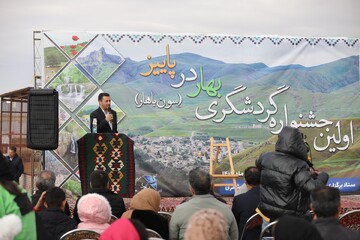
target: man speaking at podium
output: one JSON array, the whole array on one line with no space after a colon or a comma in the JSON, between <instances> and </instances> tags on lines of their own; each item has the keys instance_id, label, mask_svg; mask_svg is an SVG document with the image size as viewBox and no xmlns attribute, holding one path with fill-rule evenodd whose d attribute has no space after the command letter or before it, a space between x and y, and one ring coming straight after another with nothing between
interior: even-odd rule
<instances>
[{"instance_id":1,"label":"man speaking at podium","mask_svg":"<svg viewBox=\"0 0 360 240\"><path fill-rule=\"evenodd\" d=\"M110 108L111 103L111 99L109 94L107 93L100 93L98 96L99 108L94 111L90 114L90 129L92 133L117 133L117 115L115 111Z\"/></svg>"}]
</instances>

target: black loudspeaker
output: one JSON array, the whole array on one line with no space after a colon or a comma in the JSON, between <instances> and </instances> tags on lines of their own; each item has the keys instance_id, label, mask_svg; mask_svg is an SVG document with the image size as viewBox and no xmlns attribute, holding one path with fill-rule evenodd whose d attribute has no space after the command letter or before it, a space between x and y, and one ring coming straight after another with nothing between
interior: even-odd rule
<instances>
[{"instance_id":1,"label":"black loudspeaker","mask_svg":"<svg viewBox=\"0 0 360 240\"><path fill-rule=\"evenodd\" d=\"M41 150L52 150L57 149L58 145L58 139L59 135L58 126L58 92L53 89L31 89L29 93L28 100L28 106L27 129L27 147L32 149Z\"/></svg>"}]
</instances>

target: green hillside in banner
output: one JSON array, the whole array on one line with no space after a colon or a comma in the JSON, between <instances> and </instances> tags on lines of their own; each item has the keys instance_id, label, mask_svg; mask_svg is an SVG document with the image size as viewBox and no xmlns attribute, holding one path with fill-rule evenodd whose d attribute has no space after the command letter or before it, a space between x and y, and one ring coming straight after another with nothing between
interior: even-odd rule
<instances>
[{"instance_id":1,"label":"green hillside in banner","mask_svg":"<svg viewBox=\"0 0 360 240\"><path fill-rule=\"evenodd\" d=\"M177 61L176 69L178 76L172 81L167 74L145 78L140 76L139 72L148 72L148 61L137 62L127 58L125 62L121 67L103 86L104 91L108 91L114 100L127 115L119 125L119 129L130 135L153 136L183 136L188 137L195 133L206 133L210 135L222 137L233 137L237 139L248 139L252 141L262 142L271 136L268 132L269 121L265 123L261 123L257 120L266 118L266 111L260 115L245 114L239 115L233 113L227 116L220 125L213 121L222 117L222 110L230 108L225 99L226 95L232 92L236 86L242 85L247 86L246 90L231 97L231 102L240 110L246 107L244 103L245 95L251 99L255 109L257 102L263 103L265 109L273 109L269 102L269 96L275 92L277 88L285 84L289 85L290 89L273 98L278 108L278 112L275 117L277 121L285 121L284 110L285 104L287 108L288 125L292 120L297 120L300 114L305 115L312 111L316 111L316 119L360 117L360 113L352 106L360 104L358 77L357 69L349 66L358 66L358 57L353 56L317 66L307 67L296 65L269 67L262 63L246 64L230 64L189 53L174 55ZM170 84L179 83L179 73L189 74L189 62L199 75L199 66L203 67L204 80L205 84L212 79L221 79L223 85L219 91L221 98L210 97L202 90L196 98L187 97L198 90L196 85L199 81L187 82L180 88L172 88ZM150 95L150 92L156 99L177 100L180 94L183 99L181 106L172 106L170 110L161 109L150 105L146 105L136 108L134 99L137 94ZM199 120L194 116L197 106L200 114L205 115L209 114L208 107L215 100L219 103L211 109L217 110L216 117L203 121ZM249 128L244 128L255 125L261 125L261 129ZM159 57L152 59L155 63L163 58Z\"/></svg>"},{"instance_id":2,"label":"green hillside in banner","mask_svg":"<svg viewBox=\"0 0 360 240\"><path fill-rule=\"evenodd\" d=\"M242 128L242 126L250 126L254 124L260 124L257 120L265 118L266 114L255 116L250 114L242 115L231 114L220 124L214 123L211 119L203 122L195 118L195 107L199 107L203 114L207 113L207 109L212 100L205 96L201 96L195 99L190 99L185 96L186 88L182 89L175 93L159 95L165 99L178 99L177 93L184 95L183 103L180 107L174 106L168 110L161 109L149 105L145 105L140 108L135 108L134 97L138 92L126 85L116 83L104 84L104 90L110 93L114 100L127 115L120 124L119 127L124 132L131 135L139 135L154 136L190 136L194 132L207 133L210 135L224 137L233 137L239 139L247 139L254 141L263 142L272 135L269 134L268 123L264 123L260 129L252 128ZM305 114L314 109L321 109L321 111L317 112L316 119L326 119L331 116L334 118L346 117L350 118L355 117L359 117L359 113L354 110L353 106L359 99L356 83L330 94L322 93L315 93L305 90L290 89L285 95L276 96L276 104L281 112L284 105L287 105L288 111L289 125L291 120L297 120L300 113ZM264 86L254 86L247 89L250 94L246 95L263 103L264 107L270 109L268 97L274 90ZM221 117L221 110L230 108L224 99L218 99L219 104L216 108L218 111L218 115L214 119ZM239 98L232 101L235 106L240 109L245 107L243 98ZM276 119L284 119L283 114L278 113ZM148 130L144 132L142 128L147 128Z\"/></svg>"},{"instance_id":3,"label":"green hillside in banner","mask_svg":"<svg viewBox=\"0 0 360 240\"><path fill-rule=\"evenodd\" d=\"M176 76L174 80L170 80L166 74L160 76L145 78L139 75L140 72L149 72L149 61L145 61L137 62L127 58L121 69L114 74L110 81L115 82L131 84L141 84L139 90L157 90L148 84L160 83L163 87L160 91L168 91L173 90L170 86L171 83L180 83L180 74L182 73L186 76L192 76L190 69L192 68L197 71L202 67L204 72L204 76L207 80L219 78L227 82L227 86L233 87L240 85L251 86L255 85L272 86L290 85L298 89L306 89L315 92L329 93L338 90L359 80L359 56L352 56L316 66L308 67L295 64L293 65L270 67L262 63L245 64L243 63L233 63L231 64L190 53L185 53L181 54L176 54L172 56L177 61L176 70ZM151 62L162 62L165 56L153 58ZM187 82L186 85L196 85L197 81L192 82Z\"/></svg>"},{"instance_id":4,"label":"green hillside in banner","mask_svg":"<svg viewBox=\"0 0 360 240\"><path fill-rule=\"evenodd\" d=\"M309 142L311 149L313 163L315 168L329 173L331 177L358 177L360 174L360 143L359 128L354 128L354 142L349 144L349 148L345 151L338 151L334 153L330 153L328 149L322 152L318 152L314 150L313 144ZM254 165L255 162L262 153L275 150L275 144L277 140L277 136L272 136L262 143L253 147L247 149L238 154L232 156L235 170L238 171L243 172L246 167ZM331 119L334 123L340 120L341 124L342 136L347 135L350 137L350 119ZM324 129L300 129L307 137L307 139L313 139L319 136L320 132L326 133ZM219 172L224 171L229 171L230 168L228 163L228 159L226 158L219 164ZM359 126L360 122L360 118L352 119L353 126ZM330 132L329 135L333 134L338 130L334 129L335 131ZM329 147L337 147L334 143Z\"/></svg>"}]
</instances>

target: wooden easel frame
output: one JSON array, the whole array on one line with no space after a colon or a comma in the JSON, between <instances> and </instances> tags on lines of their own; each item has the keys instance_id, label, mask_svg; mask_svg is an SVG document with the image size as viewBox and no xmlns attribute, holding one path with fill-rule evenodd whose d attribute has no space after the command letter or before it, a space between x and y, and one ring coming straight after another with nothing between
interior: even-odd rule
<instances>
[{"instance_id":1,"label":"wooden easel frame","mask_svg":"<svg viewBox=\"0 0 360 240\"><path fill-rule=\"evenodd\" d=\"M213 186L213 191L215 187L224 186L229 186L234 188L234 191L236 191L237 187L236 179L239 178L239 175L235 174L233 162L230 145L229 138L226 138L226 143L214 143L214 140L212 136L210 139L210 175L215 179L221 178L224 179L233 179L232 183L214 183ZM216 167L221 147L225 147L227 148L230 167L230 174L225 175L223 174L216 174ZM214 148L216 148L216 153L214 159Z\"/></svg>"}]
</instances>

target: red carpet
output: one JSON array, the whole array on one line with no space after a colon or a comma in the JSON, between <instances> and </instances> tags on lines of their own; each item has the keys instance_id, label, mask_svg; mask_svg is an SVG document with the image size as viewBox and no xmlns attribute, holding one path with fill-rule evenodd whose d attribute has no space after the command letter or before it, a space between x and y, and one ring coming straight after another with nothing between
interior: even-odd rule
<instances>
[{"instance_id":1,"label":"red carpet","mask_svg":"<svg viewBox=\"0 0 360 240\"><path fill-rule=\"evenodd\" d=\"M342 213L355 209L360 209L360 195L343 195L341 197ZM173 212L176 206L186 199L185 197L180 197L182 198L162 198L161 201L161 210L159 211L169 212ZM232 197L223 197L227 202L227 203L230 207L232 204ZM127 208L129 208L130 204L130 198L124 198L125 203Z\"/></svg>"}]
</instances>

